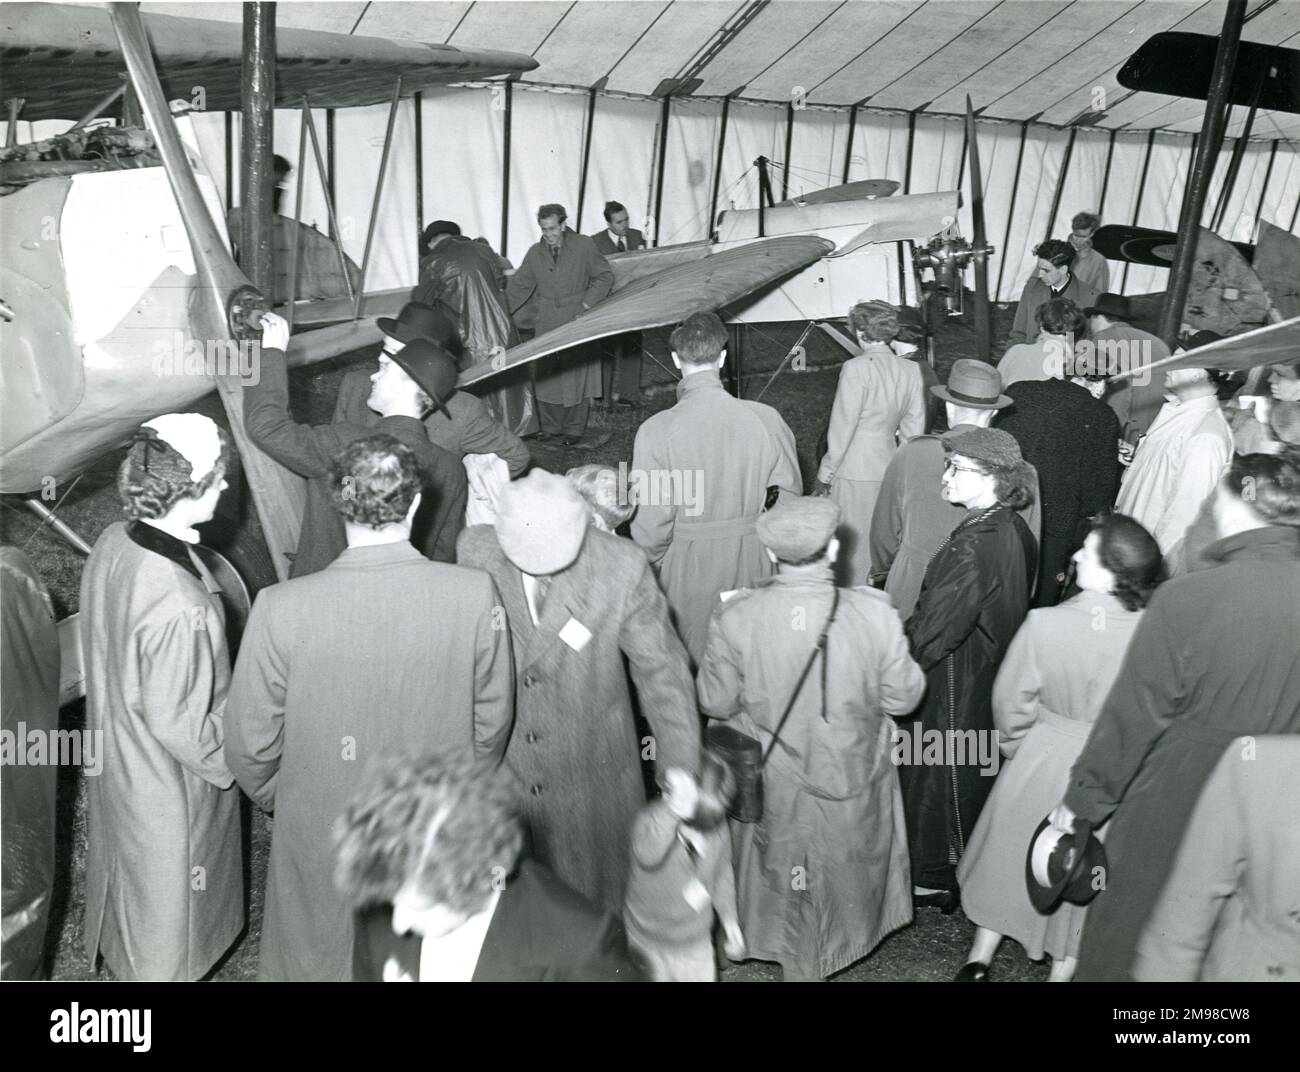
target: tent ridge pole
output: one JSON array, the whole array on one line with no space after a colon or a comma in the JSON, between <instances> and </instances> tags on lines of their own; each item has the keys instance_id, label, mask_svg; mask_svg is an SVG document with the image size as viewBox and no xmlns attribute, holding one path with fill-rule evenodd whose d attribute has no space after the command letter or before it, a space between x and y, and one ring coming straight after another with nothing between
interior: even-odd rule
<instances>
[{"instance_id":1,"label":"tent ridge pole","mask_svg":"<svg viewBox=\"0 0 1300 1072\"><path fill-rule=\"evenodd\" d=\"M501 235L499 251L502 256L509 256L506 252L508 236L510 188L510 167L512 128L512 82L506 81L504 95L502 188Z\"/></svg>"}]
</instances>

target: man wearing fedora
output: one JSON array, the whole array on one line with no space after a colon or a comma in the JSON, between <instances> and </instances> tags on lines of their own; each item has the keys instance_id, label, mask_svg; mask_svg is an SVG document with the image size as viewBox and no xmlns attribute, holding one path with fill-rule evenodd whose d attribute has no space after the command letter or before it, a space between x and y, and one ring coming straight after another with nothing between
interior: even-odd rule
<instances>
[{"instance_id":1,"label":"man wearing fedora","mask_svg":"<svg viewBox=\"0 0 1300 1072\"><path fill-rule=\"evenodd\" d=\"M414 523L412 541L427 557L444 562L454 562L456 537L463 526L468 484L465 471L457 456L431 442L421 419L455 388L454 364L448 378L445 351L435 344L418 338L393 356L381 355L379 371L372 377L369 405L382 417L376 425L345 420L321 426L296 423L289 410L287 371L284 352L289 336L287 321L273 313L263 315L260 379L244 386L244 416L248 433L257 446L281 464L309 480L299 542L290 573L294 578L318 571L335 559L346 545L342 520L332 505L328 477L333 460L347 444L376 432L386 432L413 450L425 479L421 511Z\"/></svg>"},{"instance_id":2,"label":"man wearing fedora","mask_svg":"<svg viewBox=\"0 0 1300 1072\"><path fill-rule=\"evenodd\" d=\"M1129 299L1118 294L1102 293L1083 311L1088 321L1089 343L1110 376L1133 369L1142 369L1132 377L1112 382L1104 399L1120 420L1123 440L1131 449L1145 435L1164 403L1165 386L1163 373L1152 373L1146 370L1148 366L1169 356L1169 349L1161 339L1132 325L1133 315Z\"/></svg>"},{"instance_id":3,"label":"man wearing fedora","mask_svg":"<svg viewBox=\"0 0 1300 1072\"><path fill-rule=\"evenodd\" d=\"M496 420L483 400L468 392L456 389L456 368L450 344L456 337L455 326L440 308L412 301L403 307L396 319L380 318L376 322L385 336L381 353L391 358L405 346L419 338L443 347L448 356L435 358L441 364L440 381L447 385L441 397L443 405L431 411L424 421L431 442L462 459L468 454L496 454L506 462L511 478L519 476L532 463L528 447L520 438ZM369 406L371 379L376 369L372 366L362 366L348 371L340 384L333 421L375 426L382 418Z\"/></svg>"},{"instance_id":4,"label":"man wearing fedora","mask_svg":"<svg viewBox=\"0 0 1300 1072\"><path fill-rule=\"evenodd\" d=\"M415 452L387 434L362 436L348 444L333 463L327 488L346 534L346 549L320 572L263 589L252 608L235 668L225 711L225 758L241 788L274 818L258 978L276 981L346 981L352 975L352 908L333 885L332 827L360 786L364 773L384 752L433 753L498 764L504 752L513 714L513 673L509 636L500 622L500 600L492 580L481 572L425 559L411 545L411 527L423 495Z\"/></svg>"},{"instance_id":5,"label":"man wearing fedora","mask_svg":"<svg viewBox=\"0 0 1300 1072\"><path fill-rule=\"evenodd\" d=\"M464 348L453 352L460 370L491 360L494 354L519 344L519 334L511 319L505 296L509 263L500 258L485 241L465 237L455 221L439 220L430 224L423 233L419 285L412 291L411 300L433 306L451 318ZM528 368L495 376L490 390L483 390L482 398L493 418L520 437L537 432L537 412Z\"/></svg>"},{"instance_id":6,"label":"man wearing fedora","mask_svg":"<svg viewBox=\"0 0 1300 1072\"><path fill-rule=\"evenodd\" d=\"M524 787L523 803L533 856L591 901L621 913L630 859L632 826L646 799L640 760L652 759L659 774L674 766L694 775L698 766L700 727L686 653L669 622L667 606L644 553L629 541L593 528L587 503L566 478L537 469L505 487L494 526L470 526L460 537L458 563L486 571L496 582L512 636L516 675L516 722L505 760ZM654 736L638 739L628 683L628 670Z\"/></svg>"},{"instance_id":7,"label":"man wearing fedora","mask_svg":"<svg viewBox=\"0 0 1300 1072\"><path fill-rule=\"evenodd\" d=\"M996 369L975 359L959 359L952 365L947 386L931 387L931 393L945 404L949 432L915 437L902 446L892 459L884 476L869 534L874 584L882 584L905 621L913 612L930 559L967 512L964 507L943 499L941 485L945 462L944 440L974 429L989 427L998 411L1012 405L1012 400L1002 392L1002 381ZM1035 476L1034 501L1020 512L1035 540L1040 537L1041 513Z\"/></svg>"}]
</instances>

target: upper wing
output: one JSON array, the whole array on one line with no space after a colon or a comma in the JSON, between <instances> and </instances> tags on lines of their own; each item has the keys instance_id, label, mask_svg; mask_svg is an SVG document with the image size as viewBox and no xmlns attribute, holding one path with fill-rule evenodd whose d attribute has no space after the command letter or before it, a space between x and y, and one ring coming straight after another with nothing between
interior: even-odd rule
<instances>
[{"instance_id":1,"label":"upper wing","mask_svg":"<svg viewBox=\"0 0 1300 1072\"><path fill-rule=\"evenodd\" d=\"M405 93L433 86L521 73L537 68L539 62L523 54L352 36L309 30L281 28L277 32L276 105L297 106L307 94L315 107L330 108L379 103L390 99L395 78L401 75ZM4 95L26 98L22 119L79 118L116 86L124 60L107 12L98 6L7 2L0 10L4 39ZM204 92L199 107L209 111L238 111L241 106L242 27L240 23L143 14L166 98L193 99L198 87Z\"/></svg>"},{"instance_id":2,"label":"upper wing","mask_svg":"<svg viewBox=\"0 0 1300 1072\"><path fill-rule=\"evenodd\" d=\"M483 362L462 371L458 386L467 386L565 349L610 336L677 323L695 312L716 310L790 274L827 255L835 247L831 241L813 236L788 236L764 240L710 254L702 259L672 267L631 283L574 320L510 350L502 360Z\"/></svg>"},{"instance_id":3,"label":"upper wing","mask_svg":"<svg viewBox=\"0 0 1300 1072\"><path fill-rule=\"evenodd\" d=\"M779 202L773 207L778 207L799 204L804 205L856 200L865 198L872 199L891 196L899 189L900 183L894 180L876 179L867 179L825 188Z\"/></svg>"},{"instance_id":4,"label":"upper wing","mask_svg":"<svg viewBox=\"0 0 1300 1072\"><path fill-rule=\"evenodd\" d=\"M1154 34L1129 57L1117 75L1118 84L1129 89L1203 100L1208 99L1219 36L1180 32ZM1232 104L1300 114L1300 50L1242 40L1238 46L1237 57L1227 99ZM1256 83L1260 76L1259 97L1255 99Z\"/></svg>"}]
</instances>

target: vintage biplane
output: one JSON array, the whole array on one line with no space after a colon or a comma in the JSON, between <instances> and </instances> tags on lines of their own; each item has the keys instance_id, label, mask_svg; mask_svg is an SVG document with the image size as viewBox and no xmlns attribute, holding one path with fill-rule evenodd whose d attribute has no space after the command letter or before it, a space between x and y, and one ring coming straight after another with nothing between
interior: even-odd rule
<instances>
[{"instance_id":1,"label":"vintage biplane","mask_svg":"<svg viewBox=\"0 0 1300 1072\"><path fill-rule=\"evenodd\" d=\"M258 583L285 575L302 513L303 482L257 450L244 435L240 401L241 347L255 342L257 317L270 304L234 261L213 182L168 103L202 85L208 110L232 110L240 106L245 50L238 25L140 14L135 3L100 8L8 3L0 11L6 34L3 93L10 102L10 144L0 151L0 233L3 244L3 423L0 429L0 492L18 494L62 536L86 551L85 544L52 514L47 498L151 416L192 405L215 387L225 406L270 558L255 563L257 547L228 548ZM830 320L871 288L873 243L929 239L952 227L958 193L889 198L893 185L854 185L749 212L726 213L716 240L616 257L617 291L575 324L533 339L493 364L466 370L464 387L567 347L631 329L669 325L704 307L755 320ZM512 77L537 66L529 56L292 30L278 34L275 103L330 107L370 104L405 93L444 83ZM351 295L354 270L339 248L341 273L349 292L342 315L327 302L295 307L301 332L290 343L290 365L310 364L379 340L374 319L405 300L406 291ZM81 116L72 130L37 143L12 144L18 117L29 120ZM120 97L124 120L111 127L93 124ZM225 367L187 361L195 348L228 361Z\"/></svg>"}]
</instances>

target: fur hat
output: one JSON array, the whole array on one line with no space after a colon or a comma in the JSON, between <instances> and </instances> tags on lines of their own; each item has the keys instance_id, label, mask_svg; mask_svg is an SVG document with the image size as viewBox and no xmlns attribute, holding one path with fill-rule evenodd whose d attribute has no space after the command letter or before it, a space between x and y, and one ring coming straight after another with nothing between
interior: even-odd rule
<instances>
[{"instance_id":1,"label":"fur hat","mask_svg":"<svg viewBox=\"0 0 1300 1072\"><path fill-rule=\"evenodd\" d=\"M537 576L554 574L570 566L577 558L590 525L588 504L567 478L535 468L530 474L507 485L500 498L495 524L498 540L504 554L520 571Z\"/></svg>"},{"instance_id":2,"label":"fur hat","mask_svg":"<svg viewBox=\"0 0 1300 1072\"><path fill-rule=\"evenodd\" d=\"M991 428L976 428L958 435L946 437L943 442L946 451L960 455L996 468L1014 468L1023 464L1023 459L1017 440L1004 430Z\"/></svg>"},{"instance_id":3,"label":"fur hat","mask_svg":"<svg viewBox=\"0 0 1300 1072\"><path fill-rule=\"evenodd\" d=\"M840 508L832 499L819 497L801 497L786 502L760 515L755 528L760 541L783 562L800 562L814 557L826 548L840 522Z\"/></svg>"}]
</instances>

